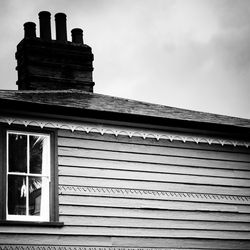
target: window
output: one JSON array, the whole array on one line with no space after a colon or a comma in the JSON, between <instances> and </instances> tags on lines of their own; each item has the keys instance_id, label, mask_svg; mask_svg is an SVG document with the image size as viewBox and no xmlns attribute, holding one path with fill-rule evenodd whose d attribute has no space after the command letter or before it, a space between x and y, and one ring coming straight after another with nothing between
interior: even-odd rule
<instances>
[{"instance_id":1,"label":"window","mask_svg":"<svg viewBox=\"0 0 250 250\"><path fill-rule=\"evenodd\" d=\"M50 171L50 136L43 134L28 133L13 131L7 131L7 170L6 183L7 187L6 200L6 216L7 220L44 221L49 221L49 193Z\"/></svg>"},{"instance_id":2,"label":"window","mask_svg":"<svg viewBox=\"0 0 250 250\"><path fill-rule=\"evenodd\" d=\"M59 225L58 218L58 211L57 178L56 165L55 161L56 157L55 142L55 138L54 133L50 131L43 133L32 131L13 130L2 131L2 143L4 147L0 147L0 155L2 159L3 166L0 170L0 175L1 187L0 198L3 202L0 206L0 217L1 223L10 222L18 222L16 223L29 222L55 222Z\"/></svg>"}]
</instances>

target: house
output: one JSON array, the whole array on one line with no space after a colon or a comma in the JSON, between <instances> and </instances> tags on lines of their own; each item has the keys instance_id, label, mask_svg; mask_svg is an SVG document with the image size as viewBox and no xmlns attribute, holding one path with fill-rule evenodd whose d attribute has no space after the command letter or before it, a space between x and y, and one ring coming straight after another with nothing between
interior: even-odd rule
<instances>
[{"instance_id":1,"label":"house","mask_svg":"<svg viewBox=\"0 0 250 250\"><path fill-rule=\"evenodd\" d=\"M250 120L193 111L113 97L94 93L93 70L93 56L91 48L83 42L82 29L72 29L72 43L67 40L66 16L62 13L56 14L56 40L51 39L50 12L39 12L40 26L40 37L36 37L36 28L33 22L24 23L25 38L18 44L16 53L18 77L18 90L0 90L0 165L0 249L45 250L50 249L93 250L218 249L250 249Z\"/></svg>"}]
</instances>

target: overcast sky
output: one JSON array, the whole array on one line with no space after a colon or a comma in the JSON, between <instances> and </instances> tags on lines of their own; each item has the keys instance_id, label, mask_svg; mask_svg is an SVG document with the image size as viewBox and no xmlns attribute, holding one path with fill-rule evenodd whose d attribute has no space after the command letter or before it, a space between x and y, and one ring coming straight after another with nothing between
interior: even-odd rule
<instances>
[{"instance_id":1,"label":"overcast sky","mask_svg":"<svg viewBox=\"0 0 250 250\"><path fill-rule=\"evenodd\" d=\"M1 78L0 89L16 89L17 74L15 70L16 62L14 56L17 44L23 37L23 22L32 21L37 24L37 32L39 36L38 12L44 10L50 11L52 15L52 35L54 39L54 13L63 12L67 14L68 40L72 28L78 27L84 29L84 42L92 47L95 58L94 69L95 92L105 94L177 107L241 117L250 118L250 0L70 0L1 0L0 13L0 72Z\"/></svg>"}]
</instances>

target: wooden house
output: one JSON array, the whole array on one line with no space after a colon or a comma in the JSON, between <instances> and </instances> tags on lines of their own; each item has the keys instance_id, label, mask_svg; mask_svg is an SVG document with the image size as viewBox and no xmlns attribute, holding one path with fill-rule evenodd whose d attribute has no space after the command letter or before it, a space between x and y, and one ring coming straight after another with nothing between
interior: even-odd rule
<instances>
[{"instance_id":1,"label":"wooden house","mask_svg":"<svg viewBox=\"0 0 250 250\"><path fill-rule=\"evenodd\" d=\"M0 249L45 250L143 250L180 249L250 249L250 120L180 109L93 93L92 65L93 55L90 47L83 43L82 29L72 29L72 42L67 41L66 24L66 16L62 13L56 14L56 40L51 39L50 12L40 12L40 37L36 36L35 24L30 22L24 25L25 33L24 39L18 44L16 53L18 77L18 90L0 90L0 179Z\"/></svg>"}]
</instances>

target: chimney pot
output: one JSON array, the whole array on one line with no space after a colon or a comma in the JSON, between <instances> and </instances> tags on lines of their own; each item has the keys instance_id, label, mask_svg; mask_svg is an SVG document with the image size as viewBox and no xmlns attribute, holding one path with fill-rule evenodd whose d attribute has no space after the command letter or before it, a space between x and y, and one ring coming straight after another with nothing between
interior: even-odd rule
<instances>
[{"instance_id":1,"label":"chimney pot","mask_svg":"<svg viewBox=\"0 0 250 250\"><path fill-rule=\"evenodd\" d=\"M27 38L36 38L36 24L33 22L26 22L24 25L24 37Z\"/></svg>"},{"instance_id":2,"label":"chimney pot","mask_svg":"<svg viewBox=\"0 0 250 250\"><path fill-rule=\"evenodd\" d=\"M40 30L40 38L44 40L51 40L51 27L50 16L51 16L50 12L46 11L41 11L39 14Z\"/></svg>"},{"instance_id":3,"label":"chimney pot","mask_svg":"<svg viewBox=\"0 0 250 250\"><path fill-rule=\"evenodd\" d=\"M55 15L56 31L56 40L64 42L68 41L67 40L67 35L66 18L66 14L62 13L58 13Z\"/></svg>"},{"instance_id":4,"label":"chimney pot","mask_svg":"<svg viewBox=\"0 0 250 250\"><path fill-rule=\"evenodd\" d=\"M71 30L72 38L72 42L75 43L79 44L83 44L83 30L79 28L76 28Z\"/></svg>"}]
</instances>

